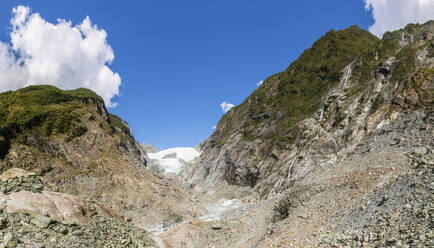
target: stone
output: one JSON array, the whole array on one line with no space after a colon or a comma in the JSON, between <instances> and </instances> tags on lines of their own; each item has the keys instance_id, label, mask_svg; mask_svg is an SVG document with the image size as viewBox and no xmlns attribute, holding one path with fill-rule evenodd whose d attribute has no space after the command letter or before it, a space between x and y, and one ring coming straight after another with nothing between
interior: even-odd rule
<instances>
[{"instance_id":1,"label":"stone","mask_svg":"<svg viewBox=\"0 0 434 248\"><path fill-rule=\"evenodd\" d=\"M59 233L64 234L64 235L68 234L69 231L68 230L66 227L62 227L59 231Z\"/></svg>"},{"instance_id":2,"label":"stone","mask_svg":"<svg viewBox=\"0 0 434 248\"><path fill-rule=\"evenodd\" d=\"M219 223L214 223L216 224L213 224L211 228L214 230L219 230L223 228L223 225Z\"/></svg>"},{"instance_id":3,"label":"stone","mask_svg":"<svg viewBox=\"0 0 434 248\"><path fill-rule=\"evenodd\" d=\"M41 216L36 216L32 218L30 222L34 225L42 229L44 229L48 227L52 222L52 220L51 218L46 216L43 216L39 215Z\"/></svg>"},{"instance_id":4,"label":"stone","mask_svg":"<svg viewBox=\"0 0 434 248\"><path fill-rule=\"evenodd\" d=\"M423 130L428 130L430 127L431 126L427 123L425 123L421 125L420 129Z\"/></svg>"},{"instance_id":5,"label":"stone","mask_svg":"<svg viewBox=\"0 0 434 248\"><path fill-rule=\"evenodd\" d=\"M427 153L427 149L424 147L419 147L415 149L414 152L415 156L420 157L426 154Z\"/></svg>"},{"instance_id":6,"label":"stone","mask_svg":"<svg viewBox=\"0 0 434 248\"><path fill-rule=\"evenodd\" d=\"M13 232L9 232L4 236L3 241L3 247L8 248L14 248L18 245L19 241L19 240L18 236L14 233Z\"/></svg>"},{"instance_id":7,"label":"stone","mask_svg":"<svg viewBox=\"0 0 434 248\"><path fill-rule=\"evenodd\" d=\"M89 222L89 216L97 215L110 218L115 216L108 210L96 204L89 202L82 198L68 194L49 191L42 191L41 193L37 193L25 191L21 191L6 195L0 194L0 205L4 205L8 212L26 213L33 216L40 215L48 215L54 220L74 223L85 224Z\"/></svg>"},{"instance_id":8,"label":"stone","mask_svg":"<svg viewBox=\"0 0 434 248\"><path fill-rule=\"evenodd\" d=\"M7 220L4 218L0 217L0 229L2 229L6 228L7 224Z\"/></svg>"},{"instance_id":9,"label":"stone","mask_svg":"<svg viewBox=\"0 0 434 248\"><path fill-rule=\"evenodd\" d=\"M36 244L33 244L29 247L32 248L45 248L45 246L44 245L39 243L34 243Z\"/></svg>"},{"instance_id":10,"label":"stone","mask_svg":"<svg viewBox=\"0 0 434 248\"><path fill-rule=\"evenodd\" d=\"M57 243L58 241L56 237L52 237L52 239L51 237L49 241L52 243Z\"/></svg>"},{"instance_id":11,"label":"stone","mask_svg":"<svg viewBox=\"0 0 434 248\"><path fill-rule=\"evenodd\" d=\"M162 159L177 158L177 154L175 153L171 153L169 154L168 154L162 157Z\"/></svg>"}]
</instances>

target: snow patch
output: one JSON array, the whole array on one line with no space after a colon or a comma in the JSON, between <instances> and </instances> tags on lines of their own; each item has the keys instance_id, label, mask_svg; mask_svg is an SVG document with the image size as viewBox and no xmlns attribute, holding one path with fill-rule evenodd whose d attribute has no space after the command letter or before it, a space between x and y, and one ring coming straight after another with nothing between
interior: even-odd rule
<instances>
[{"instance_id":1,"label":"snow patch","mask_svg":"<svg viewBox=\"0 0 434 248\"><path fill-rule=\"evenodd\" d=\"M205 205L206 210L207 210L206 214L200 217L199 219L208 222L221 220L227 213L240 207L240 203L237 201L233 199L221 199L218 203Z\"/></svg>"},{"instance_id":2,"label":"snow patch","mask_svg":"<svg viewBox=\"0 0 434 248\"><path fill-rule=\"evenodd\" d=\"M234 204L234 201L232 200L227 200L223 199L221 202L221 205L225 207L229 206Z\"/></svg>"},{"instance_id":3,"label":"snow patch","mask_svg":"<svg viewBox=\"0 0 434 248\"><path fill-rule=\"evenodd\" d=\"M177 148L172 148L164 150L154 153L148 153L149 158L156 161L165 173L174 173L179 174L182 170L182 166L186 163L190 163L196 158L200 156L200 152L198 149L190 147L179 147Z\"/></svg>"}]
</instances>

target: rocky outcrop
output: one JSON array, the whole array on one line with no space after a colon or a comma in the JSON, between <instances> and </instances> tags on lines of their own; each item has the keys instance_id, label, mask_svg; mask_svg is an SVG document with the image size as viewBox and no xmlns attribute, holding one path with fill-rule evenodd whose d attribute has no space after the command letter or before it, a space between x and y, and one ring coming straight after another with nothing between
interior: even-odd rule
<instances>
[{"instance_id":1,"label":"rocky outcrop","mask_svg":"<svg viewBox=\"0 0 434 248\"><path fill-rule=\"evenodd\" d=\"M190 182L200 185L213 185L222 181L241 186L250 186L264 198L284 191L306 176L316 168L329 166L341 160L354 149L363 137L393 120L404 110L413 109L423 109L433 104L434 21L421 25L409 25L405 29L385 34L383 40L378 40L370 34L353 27L346 30L337 32L331 31L319 40L285 71L269 78L250 96L241 104L230 111L221 119L213 135L201 145L202 151L201 161L193 171L190 177Z\"/></svg>"},{"instance_id":2,"label":"rocky outcrop","mask_svg":"<svg viewBox=\"0 0 434 248\"><path fill-rule=\"evenodd\" d=\"M155 153L160 151L161 150L156 147L149 144L143 143L140 144L140 145L144 150L147 153Z\"/></svg>"}]
</instances>

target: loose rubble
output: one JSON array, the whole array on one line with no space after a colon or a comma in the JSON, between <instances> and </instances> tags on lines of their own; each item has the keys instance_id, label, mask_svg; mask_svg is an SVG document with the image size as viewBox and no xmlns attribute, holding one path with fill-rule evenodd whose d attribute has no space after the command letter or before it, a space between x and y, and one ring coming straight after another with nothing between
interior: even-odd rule
<instances>
[{"instance_id":1,"label":"loose rubble","mask_svg":"<svg viewBox=\"0 0 434 248\"><path fill-rule=\"evenodd\" d=\"M18 247L111 247L158 247L146 231L133 225L133 224L113 218L110 219L98 216L93 217L88 224L82 225L58 222L47 216L31 216L17 213L11 214L6 213L0 210L0 230L0 237L4 237L0 242L0 247L7 247L11 248Z\"/></svg>"}]
</instances>

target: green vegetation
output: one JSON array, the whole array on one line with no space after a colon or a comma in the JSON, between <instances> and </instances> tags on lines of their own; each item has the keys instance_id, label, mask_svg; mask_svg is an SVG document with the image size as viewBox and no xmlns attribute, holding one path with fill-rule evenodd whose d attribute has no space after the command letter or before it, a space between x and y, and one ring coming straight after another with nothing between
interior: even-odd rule
<instances>
[{"instance_id":1,"label":"green vegetation","mask_svg":"<svg viewBox=\"0 0 434 248\"><path fill-rule=\"evenodd\" d=\"M404 80L408 75L410 73L415 69L416 65L415 64L416 50L412 45L404 47L397 55L397 58L399 62L399 64L395 71L393 75L393 79L396 80Z\"/></svg>"},{"instance_id":2,"label":"green vegetation","mask_svg":"<svg viewBox=\"0 0 434 248\"><path fill-rule=\"evenodd\" d=\"M117 127L118 128L123 132L128 134L130 132L130 128L129 127L125 125L123 120L117 116L113 114L109 114L108 116L111 124L112 124L113 127Z\"/></svg>"},{"instance_id":3,"label":"green vegetation","mask_svg":"<svg viewBox=\"0 0 434 248\"><path fill-rule=\"evenodd\" d=\"M221 121L227 124L217 143L222 144L225 139L240 128L236 123L242 123L241 129L244 139L252 140L259 138L270 143L271 145L283 148L295 141L298 130L296 123L317 111L320 106L320 101L329 89L339 83L344 68L354 60L356 65L353 74L357 77L361 85L366 84L370 77L371 70L363 65L371 63L379 56L378 48L382 42L370 33L355 26L353 26L345 30L336 32L332 30L313 44L312 48L305 50L301 56L284 71L268 78L261 87L260 87L241 104L225 115ZM255 136L257 129L266 119L275 123L274 128L270 128L268 133L259 136ZM387 44L380 53L385 54L395 46L392 44Z\"/></svg>"},{"instance_id":4,"label":"green vegetation","mask_svg":"<svg viewBox=\"0 0 434 248\"><path fill-rule=\"evenodd\" d=\"M86 108L82 101L91 99L101 101L103 100L92 91L85 89L80 89L69 91L63 91L53 86L43 85L41 86L31 86L15 91L10 91L0 94L0 135L10 139L19 134L29 130L33 130L47 136L54 134L65 134L70 133L67 139L71 140L85 133L87 129L78 125L80 121L80 109Z\"/></svg>"},{"instance_id":5,"label":"green vegetation","mask_svg":"<svg viewBox=\"0 0 434 248\"><path fill-rule=\"evenodd\" d=\"M434 88L430 87L431 83L434 73L434 68L421 68L416 72L405 82L404 86L401 91L401 95L406 96L414 95L418 100L415 107L419 107L423 105L432 105L434 102Z\"/></svg>"},{"instance_id":6,"label":"green vegetation","mask_svg":"<svg viewBox=\"0 0 434 248\"><path fill-rule=\"evenodd\" d=\"M103 101L102 97L101 97L94 92L88 89L84 88L77 88L79 89L71 90L67 91L68 94L76 98L83 99L81 100L90 99L98 101L103 102Z\"/></svg>"},{"instance_id":7,"label":"green vegetation","mask_svg":"<svg viewBox=\"0 0 434 248\"><path fill-rule=\"evenodd\" d=\"M129 143L134 144L135 142L134 138L131 136L130 135L130 131L131 133L129 126L126 124L127 123L117 116L113 114L109 114L108 116L112 127L117 128L119 128L121 132L125 134L124 137Z\"/></svg>"},{"instance_id":8,"label":"green vegetation","mask_svg":"<svg viewBox=\"0 0 434 248\"><path fill-rule=\"evenodd\" d=\"M346 91L346 96L351 98L366 89L373 77L373 72L385 64L386 60L395 55L398 62L397 67L393 70L392 80L405 80L416 70L415 60L416 48L413 43L401 49L400 41L404 38L410 40L425 40L429 37L428 33L434 22L429 22L423 25L411 24L405 28L406 38L402 31L386 32L381 40L356 26L340 31L331 30L318 40L284 71L270 77L242 103L224 115L219 124L222 128L218 130L216 144L222 146L231 134L240 133L243 140L254 140L259 139L263 142L267 142L267 147L271 150L276 147L282 149L287 148L295 142L299 132L297 123L313 114L319 110L321 100L331 88L336 86L342 78L343 68L353 62L351 81L357 83ZM434 45L431 41L426 44L430 57L434 52ZM344 116L335 116L337 125Z\"/></svg>"},{"instance_id":9,"label":"green vegetation","mask_svg":"<svg viewBox=\"0 0 434 248\"><path fill-rule=\"evenodd\" d=\"M66 138L65 141L68 142L72 140L77 137L79 137L86 133L88 130L87 128L82 126L77 126L79 127L75 127L72 131L71 135Z\"/></svg>"}]
</instances>

